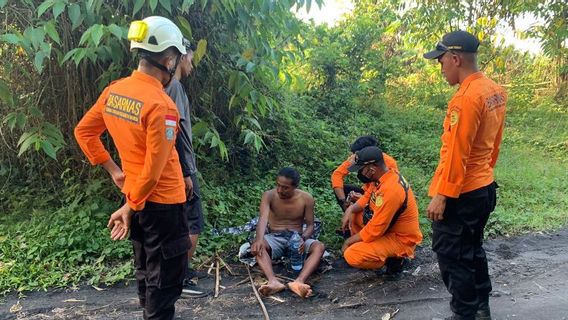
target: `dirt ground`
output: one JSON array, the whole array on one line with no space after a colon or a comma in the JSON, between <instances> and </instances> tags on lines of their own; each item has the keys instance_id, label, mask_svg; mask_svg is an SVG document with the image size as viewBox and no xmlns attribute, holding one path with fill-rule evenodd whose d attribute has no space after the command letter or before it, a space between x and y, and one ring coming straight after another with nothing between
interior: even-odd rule
<instances>
[{"instance_id":1,"label":"dirt ground","mask_svg":"<svg viewBox=\"0 0 568 320\"><path fill-rule=\"evenodd\" d=\"M263 299L271 319L381 319L387 313L396 313L393 319L423 319L442 318L449 314L449 296L440 278L433 254L428 247L418 249L417 255L400 279L391 282L371 271L360 271L349 268L342 259L336 259L331 263L322 263L321 270L310 279L316 295L311 298L303 300L288 291ZM494 319L568 319L568 228L555 232L491 240L486 243L494 289L490 303ZM91 287L31 293L20 299L14 294L0 299L0 319L140 319L142 314L137 303L135 286L133 282L99 291ZM202 298L180 299L176 306L178 319L263 319L262 313L251 288L244 265L232 264L233 276L222 268L220 284L224 287L216 299L213 294ZM215 283L214 275L200 281L199 286L213 290ZM258 286L263 279L255 266L253 276ZM283 266L275 266L283 276L292 277Z\"/></svg>"}]
</instances>

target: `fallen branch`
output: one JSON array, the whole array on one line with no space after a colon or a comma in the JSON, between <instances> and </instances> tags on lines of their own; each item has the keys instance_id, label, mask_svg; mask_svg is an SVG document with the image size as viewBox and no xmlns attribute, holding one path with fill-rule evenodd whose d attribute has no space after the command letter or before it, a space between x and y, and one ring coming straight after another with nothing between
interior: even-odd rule
<instances>
[{"instance_id":1,"label":"fallen branch","mask_svg":"<svg viewBox=\"0 0 568 320\"><path fill-rule=\"evenodd\" d=\"M209 263L213 257L212 255L211 257L209 257L202 262L198 267L197 265L197 269L200 269Z\"/></svg>"},{"instance_id":2,"label":"fallen branch","mask_svg":"<svg viewBox=\"0 0 568 320\"><path fill-rule=\"evenodd\" d=\"M249 279L245 277L243 280L229 287L232 288L233 288L243 284L249 281Z\"/></svg>"},{"instance_id":3,"label":"fallen branch","mask_svg":"<svg viewBox=\"0 0 568 320\"><path fill-rule=\"evenodd\" d=\"M234 276L235 275L234 273L228 264L218 255L217 257L220 261L221 263L227 270L230 274L230 275Z\"/></svg>"},{"instance_id":4,"label":"fallen branch","mask_svg":"<svg viewBox=\"0 0 568 320\"><path fill-rule=\"evenodd\" d=\"M219 294L220 275L219 270L220 266L219 265L219 259L216 259L216 263L215 261L216 267L216 278L215 289L215 293L214 298L217 298Z\"/></svg>"},{"instance_id":5,"label":"fallen branch","mask_svg":"<svg viewBox=\"0 0 568 320\"><path fill-rule=\"evenodd\" d=\"M256 298L259 303L264 316L264 319L266 320L270 320L267 310L257 290L250 272L250 267L249 269L248 263L246 266L251 285L252 288Z\"/></svg>"},{"instance_id":6,"label":"fallen branch","mask_svg":"<svg viewBox=\"0 0 568 320\"><path fill-rule=\"evenodd\" d=\"M357 308L363 305L364 304L359 302L357 303L353 303L343 304L339 306L340 310L342 308Z\"/></svg>"}]
</instances>

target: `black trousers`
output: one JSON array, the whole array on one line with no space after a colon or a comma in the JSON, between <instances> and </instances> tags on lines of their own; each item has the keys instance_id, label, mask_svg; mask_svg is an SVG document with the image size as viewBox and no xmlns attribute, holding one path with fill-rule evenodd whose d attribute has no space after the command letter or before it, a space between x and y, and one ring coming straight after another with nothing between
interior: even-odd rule
<instances>
[{"instance_id":1,"label":"black trousers","mask_svg":"<svg viewBox=\"0 0 568 320\"><path fill-rule=\"evenodd\" d=\"M433 223L432 248L436 253L442 277L447 289L452 296L450 304L452 311L463 319L474 319L479 305L488 302L489 294L492 289L490 278L488 272L488 264L485 252L483 248L483 233L490 214L494 209L496 204L496 183L462 194L456 199L448 198L444 215L444 219Z\"/></svg>"},{"instance_id":2,"label":"black trousers","mask_svg":"<svg viewBox=\"0 0 568 320\"><path fill-rule=\"evenodd\" d=\"M131 231L130 236L133 246L136 270L135 274L137 282L140 305L144 308L143 319L174 319L175 303L180 297L188 261L188 251L190 247L189 232L187 218L183 210L183 204L162 204L147 202L143 210L134 213L131 224Z\"/></svg>"},{"instance_id":3,"label":"black trousers","mask_svg":"<svg viewBox=\"0 0 568 320\"><path fill-rule=\"evenodd\" d=\"M347 197L351 191L355 191L355 192L363 194L364 192L364 191L361 187L354 185L349 184L345 184L344 187L343 186L345 196ZM343 212L343 202L335 195L337 202Z\"/></svg>"}]
</instances>

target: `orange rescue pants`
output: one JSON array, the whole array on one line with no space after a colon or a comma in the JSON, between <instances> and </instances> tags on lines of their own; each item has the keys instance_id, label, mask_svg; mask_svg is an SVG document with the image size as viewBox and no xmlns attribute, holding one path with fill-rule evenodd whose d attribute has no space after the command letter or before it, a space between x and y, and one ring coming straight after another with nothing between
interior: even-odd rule
<instances>
[{"instance_id":1,"label":"orange rescue pants","mask_svg":"<svg viewBox=\"0 0 568 320\"><path fill-rule=\"evenodd\" d=\"M359 242L352 245L344 251L344 257L346 261L350 266L361 269L378 269L382 267L388 257L414 257L415 245L410 246L402 243L395 233L391 233L387 232L386 234L372 242ZM362 212L356 213L351 225L351 233L356 234L363 228Z\"/></svg>"}]
</instances>

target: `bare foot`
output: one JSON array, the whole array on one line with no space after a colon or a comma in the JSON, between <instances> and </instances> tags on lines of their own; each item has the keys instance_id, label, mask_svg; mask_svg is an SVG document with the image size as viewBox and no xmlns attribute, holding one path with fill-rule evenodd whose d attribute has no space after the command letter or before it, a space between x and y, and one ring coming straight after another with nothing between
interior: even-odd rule
<instances>
[{"instance_id":1,"label":"bare foot","mask_svg":"<svg viewBox=\"0 0 568 320\"><path fill-rule=\"evenodd\" d=\"M275 282L268 282L267 284L263 285L259 288L259 291L262 295L267 296L283 291L286 287L285 285L277 281L273 281Z\"/></svg>"},{"instance_id":2,"label":"bare foot","mask_svg":"<svg viewBox=\"0 0 568 320\"><path fill-rule=\"evenodd\" d=\"M303 283L295 281L294 282L290 282L287 284L289 289L299 296L303 298L309 297L313 295L313 292L310 286L304 283Z\"/></svg>"}]
</instances>

